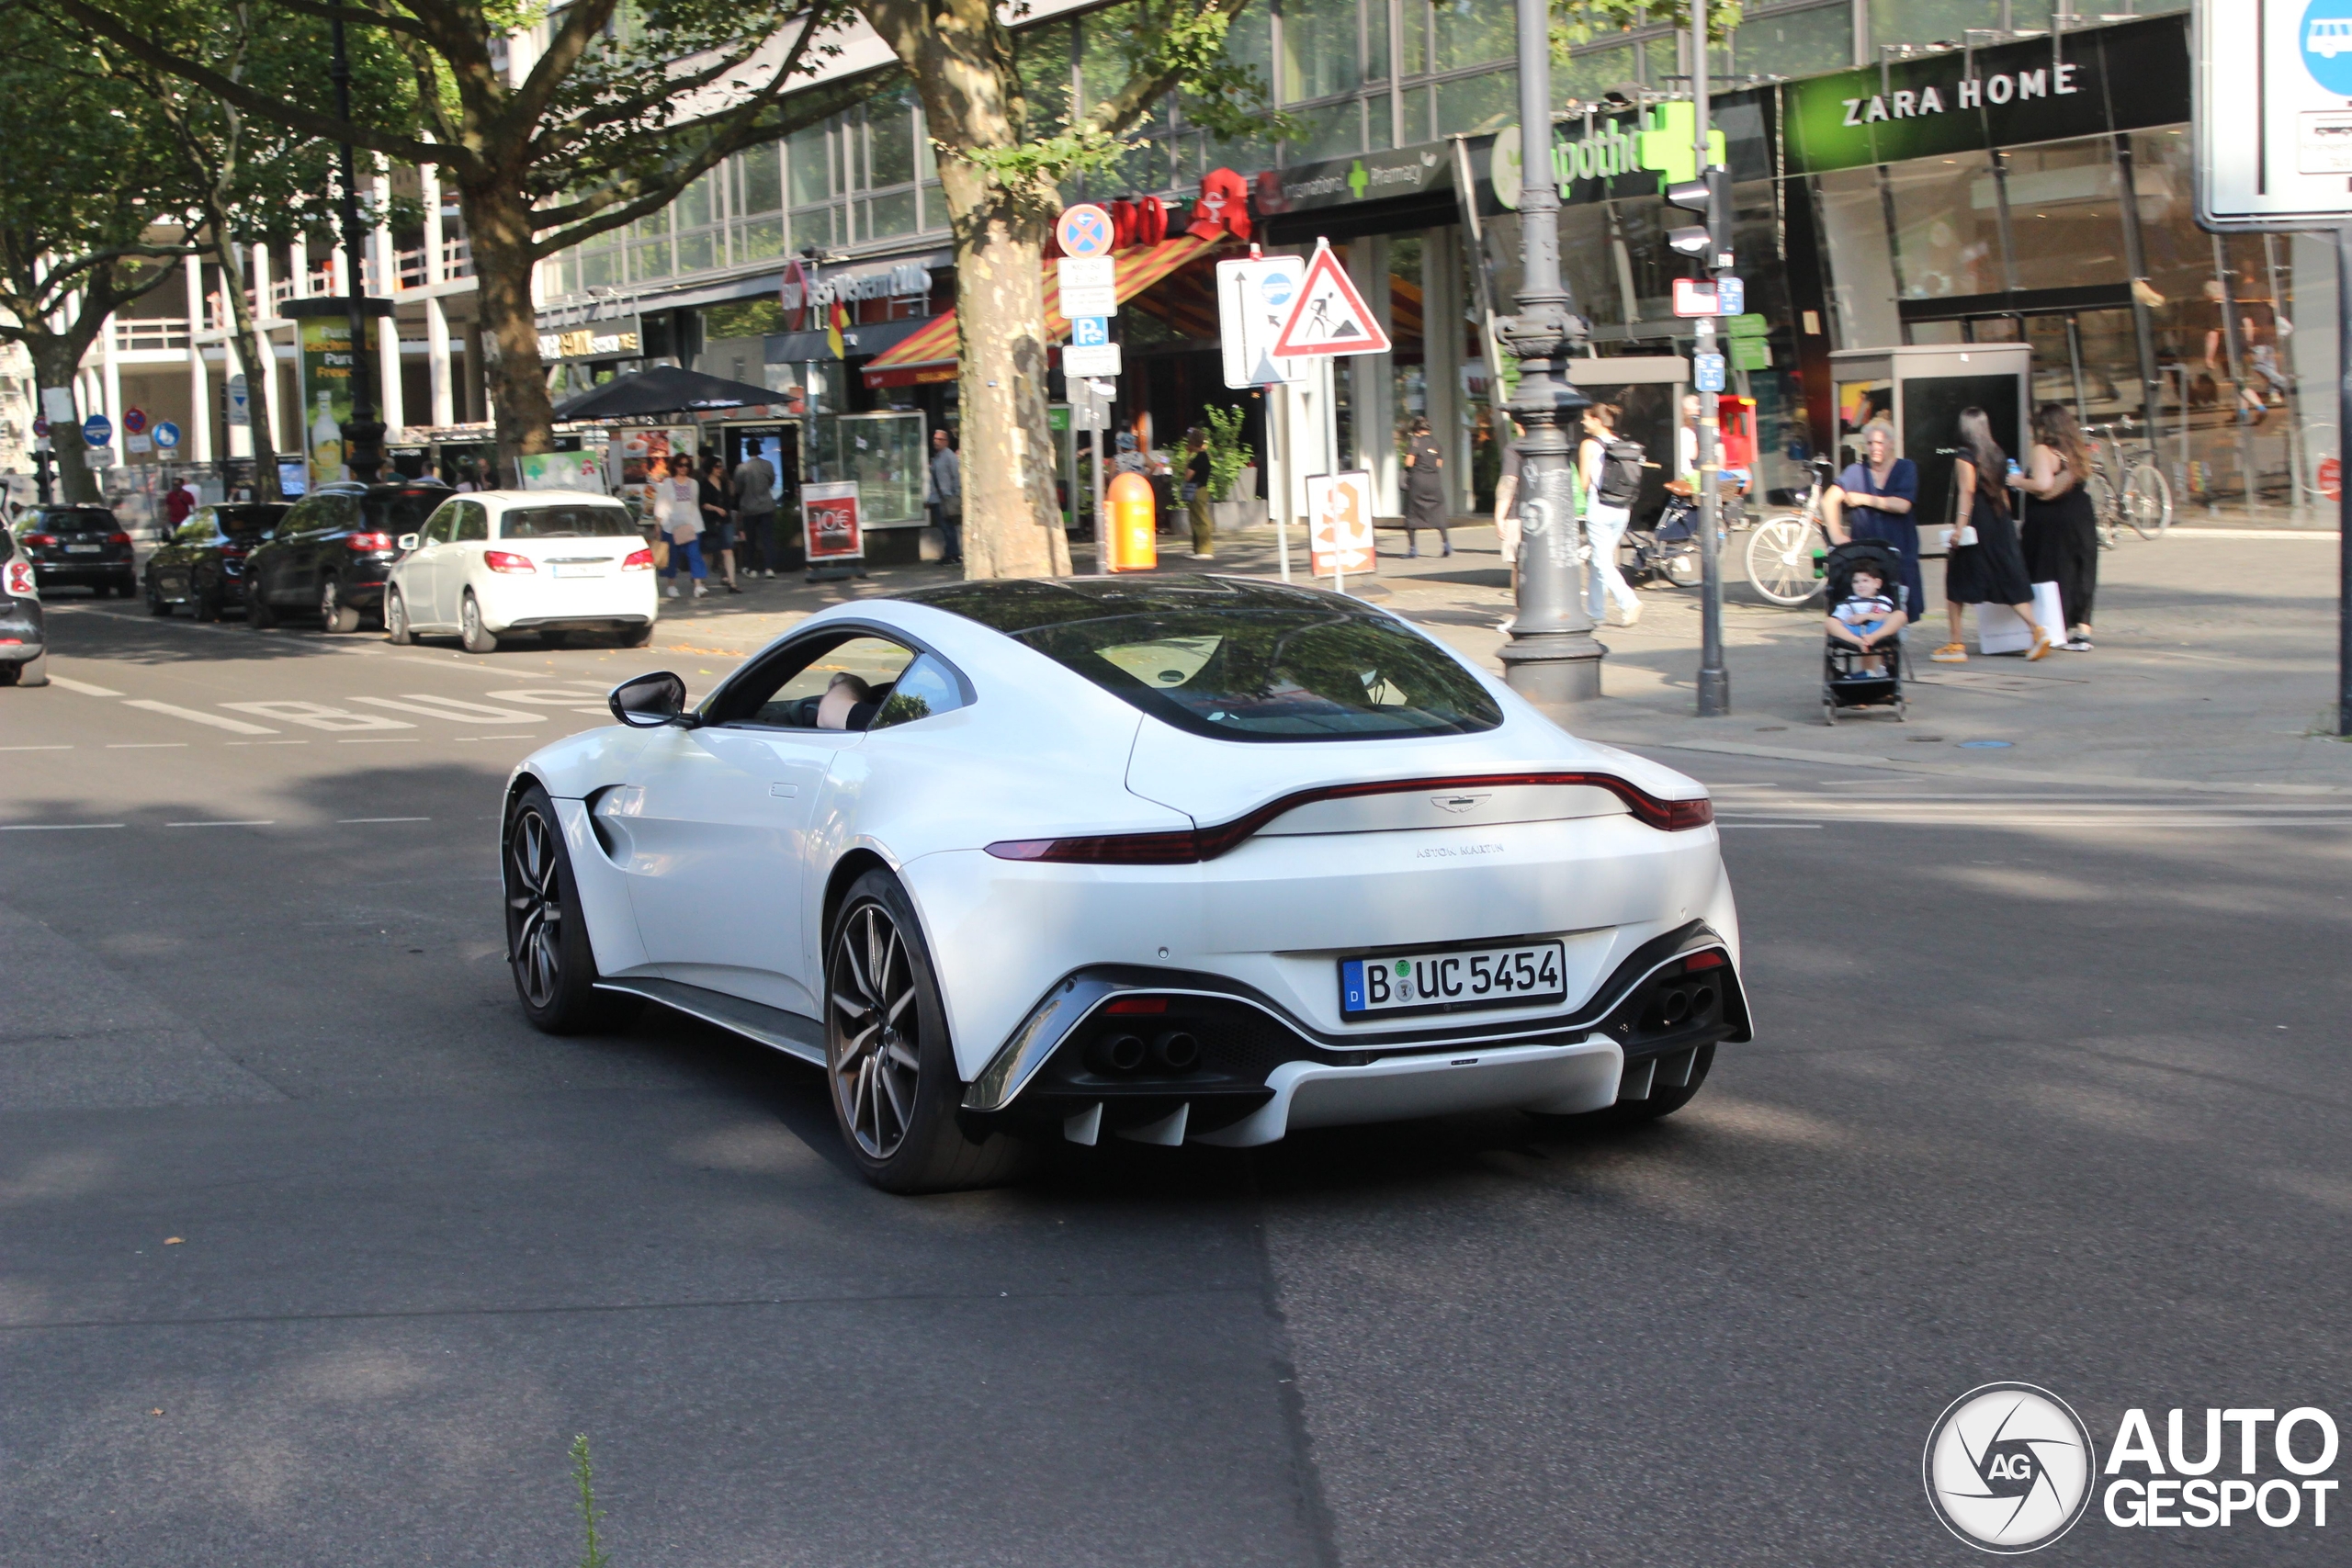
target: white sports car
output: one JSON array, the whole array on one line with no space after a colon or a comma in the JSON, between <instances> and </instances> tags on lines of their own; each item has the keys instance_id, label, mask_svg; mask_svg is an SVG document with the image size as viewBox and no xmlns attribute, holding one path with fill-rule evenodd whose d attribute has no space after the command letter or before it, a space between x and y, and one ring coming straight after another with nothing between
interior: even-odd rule
<instances>
[{"instance_id":1,"label":"white sports car","mask_svg":"<svg viewBox=\"0 0 2352 1568\"><path fill-rule=\"evenodd\" d=\"M502 839L511 970L530 1020L553 1032L594 1027L639 998L695 1015L822 1066L851 1155L875 1183L904 1192L997 1180L1040 1138L1260 1145L1297 1128L1503 1107L1623 1120L1670 1112L1697 1091L1719 1043L1750 1038L1735 912L1708 799L1695 782L1637 757L1568 737L1498 682L1392 614L1316 589L1210 577L962 582L831 607L752 659L689 711L679 676L647 674L612 693L621 724L558 741L523 761L510 781Z\"/></svg>"}]
</instances>

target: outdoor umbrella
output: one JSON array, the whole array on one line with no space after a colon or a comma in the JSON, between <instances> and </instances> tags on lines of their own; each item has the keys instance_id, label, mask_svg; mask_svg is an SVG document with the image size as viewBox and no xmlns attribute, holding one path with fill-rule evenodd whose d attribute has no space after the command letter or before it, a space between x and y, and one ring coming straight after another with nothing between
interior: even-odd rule
<instances>
[{"instance_id":1,"label":"outdoor umbrella","mask_svg":"<svg viewBox=\"0 0 2352 1568\"><path fill-rule=\"evenodd\" d=\"M553 416L560 422L657 416L785 402L785 394L761 387L673 367L661 367L601 384L556 406Z\"/></svg>"}]
</instances>

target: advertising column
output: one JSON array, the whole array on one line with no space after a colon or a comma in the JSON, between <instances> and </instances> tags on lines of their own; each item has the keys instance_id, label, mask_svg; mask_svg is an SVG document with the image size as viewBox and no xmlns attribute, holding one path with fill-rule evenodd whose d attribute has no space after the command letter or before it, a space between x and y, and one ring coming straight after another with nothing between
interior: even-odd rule
<instances>
[{"instance_id":1,"label":"advertising column","mask_svg":"<svg viewBox=\"0 0 2352 1568\"><path fill-rule=\"evenodd\" d=\"M347 301L338 297L286 301L283 312L296 319L299 336L299 390L298 426L310 488L351 478L344 449L343 425L352 417L356 377L368 377L369 402L381 406L375 381L378 361L374 347L378 316L390 313L390 301L370 299L366 326L368 340L355 348L351 342Z\"/></svg>"}]
</instances>

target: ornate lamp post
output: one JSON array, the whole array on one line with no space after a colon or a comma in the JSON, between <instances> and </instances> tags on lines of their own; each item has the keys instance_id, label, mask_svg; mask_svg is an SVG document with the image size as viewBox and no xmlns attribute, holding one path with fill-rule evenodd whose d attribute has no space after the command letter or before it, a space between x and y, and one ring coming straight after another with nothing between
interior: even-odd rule
<instances>
[{"instance_id":1,"label":"ornate lamp post","mask_svg":"<svg viewBox=\"0 0 2352 1568\"><path fill-rule=\"evenodd\" d=\"M381 443L387 427L379 420L371 387L374 371L365 349L367 310L361 258L364 232L361 227L356 181L356 156L353 145L345 141L339 150L342 184L340 218L344 243L352 378L351 417L342 426L345 461L354 478L363 483L374 483L382 463ZM332 78L335 86L337 113L347 123L351 118L350 73L343 19L339 15L332 19ZM388 320L387 331L398 331Z\"/></svg>"},{"instance_id":2,"label":"ornate lamp post","mask_svg":"<svg viewBox=\"0 0 2352 1568\"><path fill-rule=\"evenodd\" d=\"M1515 691L1538 703L1569 703L1599 697L1604 648L1593 637L1579 561L1580 528L1573 503L1570 430L1589 402L1567 382L1567 350L1586 335L1559 268L1555 172L1551 111L1549 10L1546 0L1516 0L1523 177L1521 205L1523 272L1518 314L1499 324L1499 333L1520 361L1520 380L1510 408L1527 432L1518 444L1522 542L1515 620L1502 659L1506 681Z\"/></svg>"}]
</instances>

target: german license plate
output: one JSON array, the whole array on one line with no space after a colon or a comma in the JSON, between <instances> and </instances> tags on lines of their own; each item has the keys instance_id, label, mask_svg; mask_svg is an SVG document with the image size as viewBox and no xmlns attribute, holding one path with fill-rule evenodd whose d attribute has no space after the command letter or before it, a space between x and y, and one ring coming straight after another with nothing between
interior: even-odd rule
<instances>
[{"instance_id":1,"label":"german license plate","mask_svg":"<svg viewBox=\"0 0 2352 1568\"><path fill-rule=\"evenodd\" d=\"M1339 967L1342 1015L1355 1017L1396 1011L1454 1010L1527 1006L1566 999L1564 945L1559 942L1455 950L1416 954L1342 959Z\"/></svg>"},{"instance_id":2,"label":"german license plate","mask_svg":"<svg viewBox=\"0 0 2352 1568\"><path fill-rule=\"evenodd\" d=\"M553 574L557 577L597 577L608 574L608 565L605 563L589 563L585 564L558 564L553 569Z\"/></svg>"},{"instance_id":3,"label":"german license plate","mask_svg":"<svg viewBox=\"0 0 2352 1568\"><path fill-rule=\"evenodd\" d=\"M64 547L65 552L75 554L96 554L100 552L103 547L96 544L69 544Z\"/></svg>"}]
</instances>

